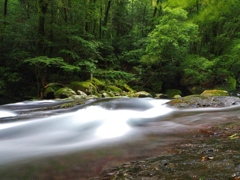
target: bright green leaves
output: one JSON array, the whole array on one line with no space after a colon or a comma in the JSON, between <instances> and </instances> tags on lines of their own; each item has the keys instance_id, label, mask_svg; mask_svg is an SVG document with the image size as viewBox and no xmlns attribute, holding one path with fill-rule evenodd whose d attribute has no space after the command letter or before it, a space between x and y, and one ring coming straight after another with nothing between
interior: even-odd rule
<instances>
[{"instance_id":1,"label":"bright green leaves","mask_svg":"<svg viewBox=\"0 0 240 180\"><path fill-rule=\"evenodd\" d=\"M148 39L148 44L146 48L146 55L142 57L142 62L146 64L158 64L162 62L171 60L176 59L183 59L188 51L189 46L191 42L197 40L198 26L192 23L186 21L187 19L187 12L180 8L173 8L175 9L166 8L164 10L164 14L161 18L159 23L153 31L149 34Z\"/></svg>"}]
</instances>

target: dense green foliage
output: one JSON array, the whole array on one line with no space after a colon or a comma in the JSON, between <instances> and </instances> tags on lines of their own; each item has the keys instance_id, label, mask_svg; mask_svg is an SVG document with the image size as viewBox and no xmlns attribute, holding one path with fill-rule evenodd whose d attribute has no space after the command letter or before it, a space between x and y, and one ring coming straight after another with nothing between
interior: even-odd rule
<instances>
[{"instance_id":1,"label":"dense green foliage","mask_svg":"<svg viewBox=\"0 0 240 180\"><path fill-rule=\"evenodd\" d=\"M1 12L0 17L0 94L6 94L23 99L27 95L39 97L41 90L50 82L68 83L72 81L82 81L94 77L103 79L110 85L115 83L128 84L140 90L145 89L158 93L167 89L186 89L194 92L194 89L221 88L228 90L236 90L240 83L240 32L240 2L235 0L148 0L30 0L4 0L0 5Z\"/></svg>"}]
</instances>

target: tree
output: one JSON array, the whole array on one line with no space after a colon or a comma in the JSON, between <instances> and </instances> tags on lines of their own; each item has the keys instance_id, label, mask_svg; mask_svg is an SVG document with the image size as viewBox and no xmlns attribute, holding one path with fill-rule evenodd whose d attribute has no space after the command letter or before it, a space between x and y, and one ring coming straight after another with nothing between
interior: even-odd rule
<instances>
[{"instance_id":1,"label":"tree","mask_svg":"<svg viewBox=\"0 0 240 180\"><path fill-rule=\"evenodd\" d=\"M177 80L178 75L179 71L178 68L179 66L186 56L189 50L190 44L197 39L198 29L198 25L188 22L187 21L187 12L180 8L165 8L163 11L163 15L160 19L159 23L153 31L149 34L148 39L148 44L146 48L146 54L142 58L141 62L146 65L150 66L150 69L146 71L151 71L154 69L155 73L150 77L150 79L157 75L158 79L169 83Z\"/></svg>"}]
</instances>

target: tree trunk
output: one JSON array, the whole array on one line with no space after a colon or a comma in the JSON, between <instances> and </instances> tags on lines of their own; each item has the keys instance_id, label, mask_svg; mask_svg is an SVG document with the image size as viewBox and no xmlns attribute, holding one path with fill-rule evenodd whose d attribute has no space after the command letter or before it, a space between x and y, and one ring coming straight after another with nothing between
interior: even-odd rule
<instances>
[{"instance_id":1,"label":"tree trunk","mask_svg":"<svg viewBox=\"0 0 240 180\"><path fill-rule=\"evenodd\" d=\"M45 44L44 40L45 36L45 17L47 10L48 5L48 1L46 0L37 0L38 4L38 34L36 48L36 55L39 56L44 56L45 54Z\"/></svg>"},{"instance_id":2,"label":"tree trunk","mask_svg":"<svg viewBox=\"0 0 240 180\"><path fill-rule=\"evenodd\" d=\"M197 13L199 13L199 2L200 1L196 0L196 5Z\"/></svg>"},{"instance_id":3,"label":"tree trunk","mask_svg":"<svg viewBox=\"0 0 240 180\"><path fill-rule=\"evenodd\" d=\"M45 50L46 46L45 41L45 16L47 11L48 5L48 0L37 0L38 12L38 28L37 33L38 31L36 46L36 56L45 56ZM46 82L45 68L43 68L39 67L38 72L38 77L41 79L37 80L42 87L45 87L47 83ZM42 93L40 89L38 90L41 94L42 97Z\"/></svg>"},{"instance_id":4,"label":"tree trunk","mask_svg":"<svg viewBox=\"0 0 240 180\"><path fill-rule=\"evenodd\" d=\"M5 18L7 14L7 8L8 0L5 0L4 3L4 9L3 14Z\"/></svg>"},{"instance_id":5,"label":"tree trunk","mask_svg":"<svg viewBox=\"0 0 240 180\"><path fill-rule=\"evenodd\" d=\"M103 27L106 27L107 26L108 16L109 18L109 13L111 5L112 0L108 0L105 12L104 16L104 20L102 24ZM104 33L102 33L102 38L104 35Z\"/></svg>"},{"instance_id":6,"label":"tree trunk","mask_svg":"<svg viewBox=\"0 0 240 180\"><path fill-rule=\"evenodd\" d=\"M155 4L154 10L153 17L156 17L157 13L158 11L160 15L161 9L160 7L158 7L160 3L160 0L157 0L156 5ZM159 8L159 10L157 9Z\"/></svg>"},{"instance_id":7,"label":"tree trunk","mask_svg":"<svg viewBox=\"0 0 240 180\"><path fill-rule=\"evenodd\" d=\"M100 10L99 23L99 37L101 40L102 36L102 0L100 2Z\"/></svg>"},{"instance_id":8,"label":"tree trunk","mask_svg":"<svg viewBox=\"0 0 240 180\"><path fill-rule=\"evenodd\" d=\"M109 0L108 1L107 6L105 12L104 20L103 25L105 28L107 26L107 22L110 9L111 5L111 2L113 1Z\"/></svg>"}]
</instances>

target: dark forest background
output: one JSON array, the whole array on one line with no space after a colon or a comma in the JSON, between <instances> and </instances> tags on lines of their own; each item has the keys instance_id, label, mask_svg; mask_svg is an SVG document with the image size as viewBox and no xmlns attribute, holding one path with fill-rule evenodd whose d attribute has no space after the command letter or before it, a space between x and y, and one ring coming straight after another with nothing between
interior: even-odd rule
<instances>
[{"instance_id":1,"label":"dark forest background","mask_svg":"<svg viewBox=\"0 0 240 180\"><path fill-rule=\"evenodd\" d=\"M169 88L176 88L185 90L193 93L203 89L212 88L220 88L230 91L234 91L239 88L240 80L240 0L122 0L3 0L0 4L1 13L0 18L0 94L22 99L28 96L39 97L41 89L51 82L68 83L72 81L84 81L92 76L110 82L124 82L137 89L144 89L155 92L161 92Z\"/></svg>"}]
</instances>

